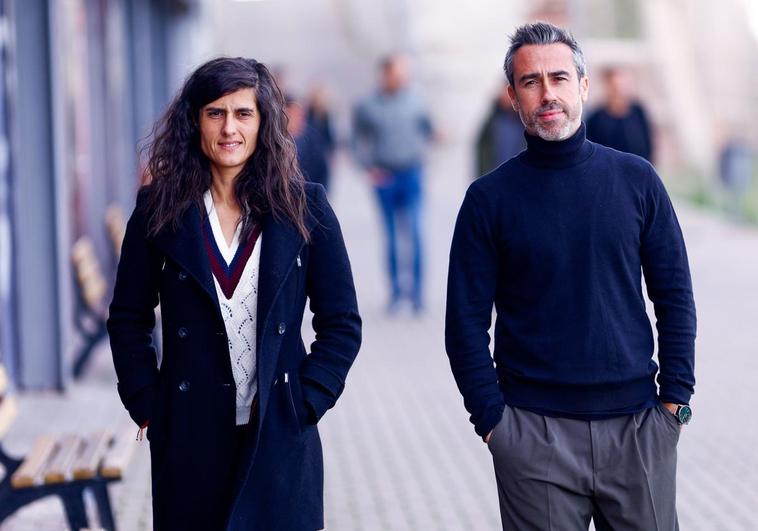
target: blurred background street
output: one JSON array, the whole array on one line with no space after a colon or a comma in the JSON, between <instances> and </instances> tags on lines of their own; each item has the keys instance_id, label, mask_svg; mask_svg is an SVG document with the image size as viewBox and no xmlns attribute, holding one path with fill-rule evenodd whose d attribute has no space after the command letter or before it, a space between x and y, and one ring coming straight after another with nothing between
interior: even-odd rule
<instances>
[{"instance_id":1,"label":"blurred background street","mask_svg":"<svg viewBox=\"0 0 758 531\"><path fill-rule=\"evenodd\" d=\"M589 114L611 102L613 85L605 83L609 70L624 70L627 96L644 107L652 141L650 156L673 196L688 248L698 315L695 415L679 442L678 504L681 530L758 530L758 425L751 414L758 408L758 170L755 154L758 140L758 12L751 1L542 0L538 2L481 0L470 10L450 1L274 0L239 2L228 0L35 0L27 2L3 0L0 6L0 361L9 374L19 413L0 442L7 453L22 457L41 434L85 433L105 428L120 432L131 423L118 399L110 354L100 326L111 293L120 223L133 207L141 166L136 148L191 68L219 54L251 56L275 67L288 94L305 108L317 87L326 95L335 150L331 158L329 197L341 222L352 263L364 325L364 343L339 403L320 423L325 455L326 530L494 530L500 528L496 488L489 451L473 431L450 372L443 341L447 257L455 216L468 184L479 174L483 133L503 78L501 66L510 32L523 21L543 19L570 27L584 48L590 70ZM382 217L368 177L351 155L351 114L355 104L375 87L378 58L399 49L411 58L412 85L423 94L438 135L428 153L421 210L425 264L423 313L402 305L389 315ZM125 531L151 530L149 453L146 441L138 443L123 480L109 486L117 523ZM1 523L0 530L65 530L61 502L49 497L24 507Z\"/></svg>"}]
</instances>

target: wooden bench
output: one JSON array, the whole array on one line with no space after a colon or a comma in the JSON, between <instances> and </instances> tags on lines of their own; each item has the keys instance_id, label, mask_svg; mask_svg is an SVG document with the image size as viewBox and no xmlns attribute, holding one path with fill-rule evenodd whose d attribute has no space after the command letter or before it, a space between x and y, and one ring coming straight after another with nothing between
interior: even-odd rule
<instances>
[{"instance_id":1,"label":"wooden bench","mask_svg":"<svg viewBox=\"0 0 758 531\"><path fill-rule=\"evenodd\" d=\"M75 326L83 340L83 344L74 357L73 366L73 372L74 378L79 378L83 374L94 348L107 336L106 321L107 316L106 299L108 284L100 266L94 246L89 238L85 236L80 238L73 244L71 255L77 290L77 300L75 314Z\"/></svg>"},{"instance_id":2,"label":"wooden bench","mask_svg":"<svg viewBox=\"0 0 758 531\"><path fill-rule=\"evenodd\" d=\"M105 215L105 223L111 244L116 265L120 256L121 250L126 228L126 219L123 209L115 203L108 206Z\"/></svg>"},{"instance_id":3,"label":"wooden bench","mask_svg":"<svg viewBox=\"0 0 758 531\"><path fill-rule=\"evenodd\" d=\"M84 436L73 433L60 436L43 435L38 438L32 449L23 460L8 456L0 442L0 461L6 473L0 482L0 523L21 507L46 496L58 496L62 501L68 526L72 531L91 527L85 510L84 493L87 489L94 495L101 529L112 531L116 529L107 488L108 483L120 480L131 458L135 445L133 426L115 437L109 431L101 431ZM0 441L7 432L17 413L15 396L8 393L8 380L4 367L0 364Z\"/></svg>"}]
</instances>

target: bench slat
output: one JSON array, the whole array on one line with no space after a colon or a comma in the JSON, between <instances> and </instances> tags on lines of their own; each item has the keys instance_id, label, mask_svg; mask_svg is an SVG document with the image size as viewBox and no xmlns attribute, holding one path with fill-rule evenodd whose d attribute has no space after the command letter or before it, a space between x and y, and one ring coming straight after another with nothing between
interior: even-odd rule
<instances>
[{"instance_id":1,"label":"bench slat","mask_svg":"<svg viewBox=\"0 0 758 531\"><path fill-rule=\"evenodd\" d=\"M17 405L15 396L11 395L8 395L0 398L0 439L5 436L17 414Z\"/></svg>"},{"instance_id":2,"label":"bench slat","mask_svg":"<svg viewBox=\"0 0 758 531\"><path fill-rule=\"evenodd\" d=\"M0 364L0 397L4 396L8 390L8 384L9 380L8 379L7 372L3 364Z\"/></svg>"},{"instance_id":3,"label":"bench slat","mask_svg":"<svg viewBox=\"0 0 758 531\"><path fill-rule=\"evenodd\" d=\"M55 442L53 438L49 436L41 436L37 440L33 449L27 456L22 464L11 477L11 483L14 488L23 488L35 486L41 483L41 472L55 449Z\"/></svg>"},{"instance_id":4,"label":"bench slat","mask_svg":"<svg viewBox=\"0 0 758 531\"><path fill-rule=\"evenodd\" d=\"M74 479L90 479L95 477L101 461L111 442L112 434L108 431L100 431L95 433L86 439L83 451L78 456L74 463L73 470L73 475Z\"/></svg>"},{"instance_id":5,"label":"bench slat","mask_svg":"<svg viewBox=\"0 0 758 531\"><path fill-rule=\"evenodd\" d=\"M71 472L73 465L81 450L82 442L81 437L75 434L68 434L63 437L57 446L55 454L49 461L43 473L43 477L46 484L63 483L71 477Z\"/></svg>"},{"instance_id":6,"label":"bench slat","mask_svg":"<svg viewBox=\"0 0 758 531\"><path fill-rule=\"evenodd\" d=\"M134 428L130 426L122 431L114 440L114 444L105 456L100 472L103 477L110 478L121 478L130 461L137 443L134 434Z\"/></svg>"}]
</instances>

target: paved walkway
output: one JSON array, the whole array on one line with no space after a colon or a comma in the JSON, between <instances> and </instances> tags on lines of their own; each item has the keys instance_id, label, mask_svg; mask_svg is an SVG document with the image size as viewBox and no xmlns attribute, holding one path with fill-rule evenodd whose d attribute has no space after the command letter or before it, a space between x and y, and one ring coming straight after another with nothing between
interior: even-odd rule
<instances>
[{"instance_id":1,"label":"paved walkway","mask_svg":"<svg viewBox=\"0 0 758 531\"><path fill-rule=\"evenodd\" d=\"M390 319L384 315L385 294L378 215L370 191L348 165L340 164L333 201L344 230L352 260L364 323L364 344L339 405L325 416L321 425L326 464L326 529L336 531L383 530L497 530L499 525L496 490L489 453L472 429L451 375L443 346L444 291L450 235L469 172L460 153L439 149L427 173L427 313L422 319L403 314ZM758 407L756 392L758 367L758 230L734 226L712 215L679 204L678 209L690 252L699 318L697 393L694 399L695 420L683 433L679 447L679 510L681 530L758 530L758 456L753 449L758 441L758 426L752 414ZM88 381L71 389L65 396L29 393L20 397L20 415L7 439L10 449L21 452L30 447L35 435L43 432L86 431L87 427L116 426L129 421L117 400L108 355L105 350ZM124 483L112 487L117 518L123 531L151 529L147 444L140 446ZM63 530L61 507L54 499L29 506L1 525L0 530Z\"/></svg>"}]
</instances>

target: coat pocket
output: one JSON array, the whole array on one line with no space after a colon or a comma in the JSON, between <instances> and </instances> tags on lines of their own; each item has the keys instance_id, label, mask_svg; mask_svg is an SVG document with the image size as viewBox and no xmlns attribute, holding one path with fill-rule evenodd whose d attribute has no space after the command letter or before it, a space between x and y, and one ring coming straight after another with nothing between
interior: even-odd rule
<instances>
[{"instance_id":1,"label":"coat pocket","mask_svg":"<svg viewBox=\"0 0 758 531\"><path fill-rule=\"evenodd\" d=\"M292 381L291 373L285 372L282 378L283 386L293 426L294 426L293 432L299 436L302 432L302 414L297 406L300 394L293 391L293 388L296 384Z\"/></svg>"}]
</instances>

